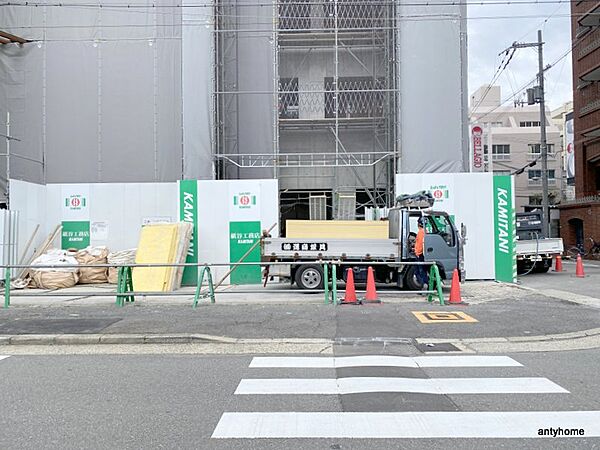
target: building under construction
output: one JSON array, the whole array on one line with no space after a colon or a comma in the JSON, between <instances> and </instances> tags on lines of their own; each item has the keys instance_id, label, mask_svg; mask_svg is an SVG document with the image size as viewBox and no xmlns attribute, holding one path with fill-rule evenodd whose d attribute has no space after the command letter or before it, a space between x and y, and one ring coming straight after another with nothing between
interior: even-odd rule
<instances>
[{"instance_id":1,"label":"building under construction","mask_svg":"<svg viewBox=\"0 0 600 450\"><path fill-rule=\"evenodd\" d=\"M39 183L173 181L179 179L241 179L274 178L279 179L281 218L354 218L363 214L364 206L391 206L394 195L394 178L397 173L465 171L468 166L465 6L449 1L433 2L381 0L202 0L190 2L159 1L152 6L123 1L76 8L44 0L38 6L13 4L0 7L3 30L25 41L0 44L0 124L10 111L10 136L16 139L2 141L1 153L5 154L8 141L11 155L9 177Z\"/></svg>"}]
</instances>

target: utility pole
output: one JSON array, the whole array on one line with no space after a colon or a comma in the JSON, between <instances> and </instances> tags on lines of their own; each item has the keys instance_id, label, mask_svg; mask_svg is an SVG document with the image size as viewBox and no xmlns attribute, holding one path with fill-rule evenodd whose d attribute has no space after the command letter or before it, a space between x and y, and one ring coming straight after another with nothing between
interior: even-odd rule
<instances>
[{"instance_id":1,"label":"utility pole","mask_svg":"<svg viewBox=\"0 0 600 450\"><path fill-rule=\"evenodd\" d=\"M548 184L548 169L547 165L548 159L547 148L546 125L545 100L544 93L544 75L545 69L543 61L543 50L542 31L538 29L538 38L537 42L529 43L514 43L507 49L500 54L510 49L526 48L537 47L538 53L538 86L527 89L528 104L532 105L539 102L540 108L540 154L542 165L541 173L542 177L542 237L549 237L549 207Z\"/></svg>"},{"instance_id":2,"label":"utility pole","mask_svg":"<svg viewBox=\"0 0 600 450\"><path fill-rule=\"evenodd\" d=\"M540 126L541 142L540 147L542 163L542 201L543 219L542 223L543 227L542 232L544 237L549 237L549 225L550 221L549 212L548 183L548 169L547 164L548 160L547 149L546 126L545 100L544 91L544 76L543 53L542 31L538 29L538 59L539 71L538 76L539 94L540 116Z\"/></svg>"}]
</instances>

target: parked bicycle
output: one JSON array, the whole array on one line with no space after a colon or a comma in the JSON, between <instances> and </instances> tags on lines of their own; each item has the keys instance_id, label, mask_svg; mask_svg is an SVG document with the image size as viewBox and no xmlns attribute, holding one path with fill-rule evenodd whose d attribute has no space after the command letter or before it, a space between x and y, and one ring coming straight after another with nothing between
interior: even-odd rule
<instances>
[{"instance_id":1,"label":"parked bicycle","mask_svg":"<svg viewBox=\"0 0 600 450\"><path fill-rule=\"evenodd\" d=\"M591 243L591 247L586 252L585 247L585 243L580 246L574 246L568 249L566 253L570 258L575 258L579 255L583 258L600 259L600 241L596 241L590 237L585 241L589 240Z\"/></svg>"}]
</instances>

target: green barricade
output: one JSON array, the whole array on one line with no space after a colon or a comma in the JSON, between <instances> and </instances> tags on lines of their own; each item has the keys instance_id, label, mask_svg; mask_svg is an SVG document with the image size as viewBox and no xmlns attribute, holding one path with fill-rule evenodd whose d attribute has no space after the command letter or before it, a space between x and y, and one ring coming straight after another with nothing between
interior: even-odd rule
<instances>
[{"instance_id":1,"label":"green barricade","mask_svg":"<svg viewBox=\"0 0 600 450\"><path fill-rule=\"evenodd\" d=\"M201 269L198 274L197 284L194 298L193 307L195 309L200 299L204 299L210 296L211 303L215 303L215 296L212 276L211 271L209 266L205 265ZM207 277L208 285L208 292L201 293L202 285L204 281L205 276Z\"/></svg>"},{"instance_id":2,"label":"green barricade","mask_svg":"<svg viewBox=\"0 0 600 450\"><path fill-rule=\"evenodd\" d=\"M323 263L324 287L324 304L337 304L337 266L333 263L331 263L331 268L329 268L330 263ZM331 273L331 289L329 283L329 273ZM330 297L330 292L331 294L331 300Z\"/></svg>"},{"instance_id":3,"label":"green barricade","mask_svg":"<svg viewBox=\"0 0 600 450\"><path fill-rule=\"evenodd\" d=\"M434 296L433 292L437 292L437 296L441 305L445 305L442 289L442 284L438 266L436 264L432 264L430 269L429 278L429 283L428 290L430 291L427 298L428 302L432 302L434 300Z\"/></svg>"},{"instance_id":4,"label":"green barricade","mask_svg":"<svg viewBox=\"0 0 600 450\"><path fill-rule=\"evenodd\" d=\"M135 298L133 294L133 289L132 268L128 266L123 266L118 269L117 291L116 302L116 306L123 307L125 302L134 302ZM127 292L130 294L125 294Z\"/></svg>"}]
</instances>

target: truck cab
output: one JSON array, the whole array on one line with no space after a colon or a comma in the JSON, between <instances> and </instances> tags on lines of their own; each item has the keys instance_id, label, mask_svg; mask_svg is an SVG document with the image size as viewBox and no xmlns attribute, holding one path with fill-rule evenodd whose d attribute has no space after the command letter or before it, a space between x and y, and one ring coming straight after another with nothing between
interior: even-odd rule
<instances>
[{"instance_id":1,"label":"truck cab","mask_svg":"<svg viewBox=\"0 0 600 450\"><path fill-rule=\"evenodd\" d=\"M390 238L394 237L400 239L401 245L400 261L413 261L417 259L414 253L414 245L418 229L418 218L423 217L425 233L424 247L424 260L437 263L442 279L451 277L454 269L461 269L462 243L460 235L451 218L446 212L429 210L405 208L393 208L390 212ZM398 278L398 286L416 290L420 288L415 276L416 266L407 266L404 276Z\"/></svg>"}]
</instances>

